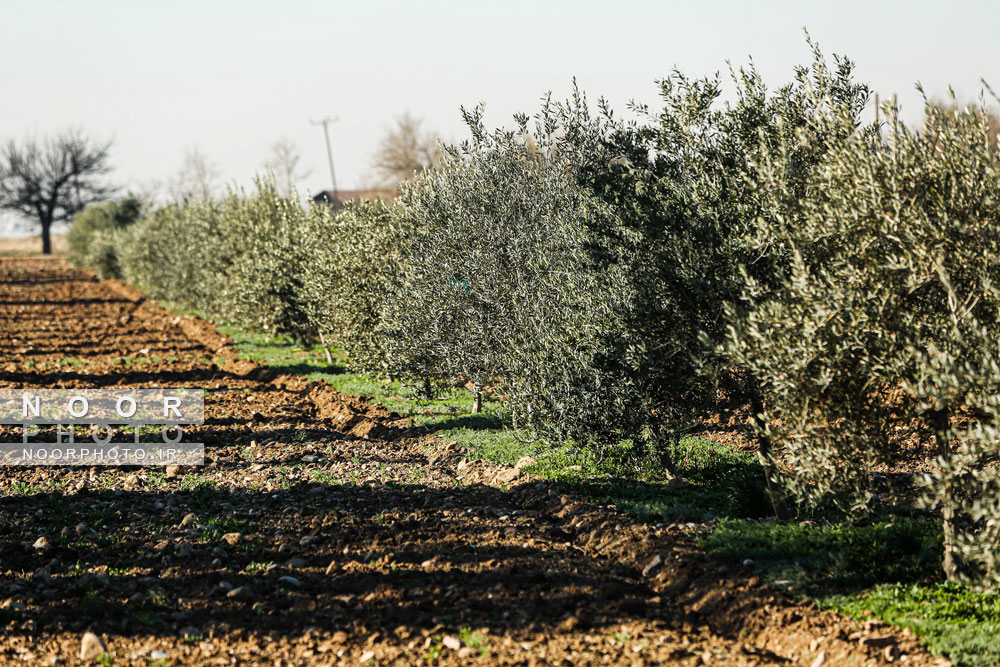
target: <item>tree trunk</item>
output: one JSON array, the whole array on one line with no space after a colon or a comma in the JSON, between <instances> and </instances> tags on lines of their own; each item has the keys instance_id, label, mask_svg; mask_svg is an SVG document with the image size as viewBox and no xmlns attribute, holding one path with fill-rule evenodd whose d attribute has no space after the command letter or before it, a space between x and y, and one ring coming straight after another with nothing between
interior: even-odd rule
<instances>
[{"instance_id":1,"label":"tree trunk","mask_svg":"<svg viewBox=\"0 0 1000 667\"><path fill-rule=\"evenodd\" d=\"M956 544L955 525L955 502L951 495L950 484L941 495L943 499L942 506L943 532L943 557L942 566L948 580L953 581L958 580L959 567ZM950 422L950 410L947 407L930 412L930 419L939 453L945 460L951 457L950 440L948 433Z\"/></svg>"},{"instance_id":2,"label":"tree trunk","mask_svg":"<svg viewBox=\"0 0 1000 667\"><path fill-rule=\"evenodd\" d=\"M680 478L679 474L669 448L670 447L666 446L659 450L660 463L670 474L672 478ZM676 445L676 440L672 443Z\"/></svg>"},{"instance_id":3,"label":"tree trunk","mask_svg":"<svg viewBox=\"0 0 1000 667\"><path fill-rule=\"evenodd\" d=\"M43 219L42 218L41 222L42 252L44 255L48 255L52 253L51 244L51 237L50 233L51 223L51 219Z\"/></svg>"},{"instance_id":4,"label":"tree trunk","mask_svg":"<svg viewBox=\"0 0 1000 667\"><path fill-rule=\"evenodd\" d=\"M478 384L474 384L473 389L474 397L474 401L472 409L472 413L477 414L481 412L482 406L482 390Z\"/></svg>"},{"instance_id":5,"label":"tree trunk","mask_svg":"<svg viewBox=\"0 0 1000 667\"><path fill-rule=\"evenodd\" d=\"M780 483L780 473L773 461L773 451L772 442L765 432L766 424L763 419L763 403L759 395L755 395L751 401L752 418L758 430L759 457L764 469L767 488L775 515L780 520L788 520L792 518L792 513L788 507L783 490Z\"/></svg>"},{"instance_id":6,"label":"tree trunk","mask_svg":"<svg viewBox=\"0 0 1000 667\"><path fill-rule=\"evenodd\" d=\"M328 365L333 365L333 360L331 352L328 345L322 332L318 332L319 337L323 350L325 354L326 361Z\"/></svg>"}]
</instances>

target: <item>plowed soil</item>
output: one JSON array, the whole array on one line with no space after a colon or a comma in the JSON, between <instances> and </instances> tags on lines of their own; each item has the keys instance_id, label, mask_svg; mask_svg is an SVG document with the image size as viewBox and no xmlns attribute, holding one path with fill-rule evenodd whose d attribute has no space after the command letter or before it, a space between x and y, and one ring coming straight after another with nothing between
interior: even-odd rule
<instances>
[{"instance_id":1,"label":"plowed soil","mask_svg":"<svg viewBox=\"0 0 1000 667\"><path fill-rule=\"evenodd\" d=\"M613 508L596 506L510 468L465 459L460 450L379 407L238 358L229 341L204 322L170 313L123 284L98 280L58 259L0 259L0 388L183 386L206 389L206 423L187 439L206 442L206 465L187 469L91 467L0 467L0 664L94 664L80 658L82 636L92 630L106 643L105 663L134 665L539 664L733 664L860 665L904 661L909 665L938 664L913 639L891 627L857 623L785 598L742 570L711 559L696 548L685 525L655 528L635 523ZM21 437L8 426L3 441Z\"/></svg>"}]
</instances>

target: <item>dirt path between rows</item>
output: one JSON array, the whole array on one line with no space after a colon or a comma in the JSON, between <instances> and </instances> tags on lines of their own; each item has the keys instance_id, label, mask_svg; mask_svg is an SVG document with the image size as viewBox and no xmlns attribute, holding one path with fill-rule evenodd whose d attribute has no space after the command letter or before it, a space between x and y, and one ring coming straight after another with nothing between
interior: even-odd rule
<instances>
[{"instance_id":1,"label":"dirt path between rows","mask_svg":"<svg viewBox=\"0 0 1000 667\"><path fill-rule=\"evenodd\" d=\"M104 638L113 664L299 665L370 664L825 664L938 663L903 633L871 622L865 625L785 599L744 572L708 558L694 547L685 526L650 527L565 494L514 469L465 459L461 451L381 408L238 358L229 341L204 322L170 314L121 283L101 282L59 260L9 259L0 261L0 388L184 386L206 389L206 424L190 437L206 443L207 465L168 473L162 468L0 468L0 664L80 664L81 638L89 629ZM7 426L3 441L20 437Z\"/></svg>"}]
</instances>

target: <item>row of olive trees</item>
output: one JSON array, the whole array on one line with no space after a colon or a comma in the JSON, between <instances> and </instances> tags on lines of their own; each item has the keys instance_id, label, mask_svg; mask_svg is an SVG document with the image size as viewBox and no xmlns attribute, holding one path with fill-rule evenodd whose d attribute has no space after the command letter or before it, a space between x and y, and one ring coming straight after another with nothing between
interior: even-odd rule
<instances>
[{"instance_id":1,"label":"row of olive trees","mask_svg":"<svg viewBox=\"0 0 1000 667\"><path fill-rule=\"evenodd\" d=\"M250 330L291 337L301 342L321 341L334 343L348 353L358 369L386 371L385 340L382 323L384 306L409 234L393 211L399 208L381 201L349 203L336 212L322 203L304 207L294 192L285 196L271 179L259 179L252 192L232 191L220 199L198 198L148 210L134 197L91 207L76 217L69 234L70 261L93 268L101 277L124 278L156 298Z\"/></svg>"},{"instance_id":2,"label":"row of olive trees","mask_svg":"<svg viewBox=\"0 0 1000 667\"><path fill-rule=\"evenodd\" d=\"M260 180L251 194L233 191L219 200L200 199L155 209L127 230L117 255L119 275L155 297L255 331L287 335L303 342L316 338L318 328L309 316L311 305L306 296L305 283L332 215L326 207L303 208L294 194L282 197L271 180Z\"/></svg>"},{"instance_id":3,"label":"row of olive trees","mask_svg":"<svg viewBox=\"0 0 1000 667\"><path fill-rule=\"evenodd\" d=\"M998 582L1000 387L997 281L1000 222L995 195L1000 159L990 144L988 116L981 106L958 111L929 105L925 127L910 131L890 112L888 128L861 125L869 90L854 80L850 61L837 58L831 68L817 49L811 65L797 69L793 82L770 92L752 68L733 72L734 97L722 104L718 79L692 80L677 72L661 82L660 108L635 107L635 121L621 121L602 103L593 114L581 93L563 103L547 102L533 121L519 116L514 131L488 131L479 109L465 112L472 138L447 150L438 166L404 185L397 201L351 205L335 213L323 205L305 208L264 181L251 194L233 193L219 201L196 200L155 210L133 225L79 223L76 260L135 283L150 294L252 329L337 345L360 370L412 380L469 384L478 410L487 390L500 397L513 422L541 440L587 448L610 465L661 468L676 475L671 446L715 411L745 406L759 447L775 512L785 518L799 508L831 507L858 518L874 509L873 471L897 461L908 436L926 434L940 456L925 484L927 504L940 507L944 519L945 568L950 578Z\"/></svg>"}]
</instances>

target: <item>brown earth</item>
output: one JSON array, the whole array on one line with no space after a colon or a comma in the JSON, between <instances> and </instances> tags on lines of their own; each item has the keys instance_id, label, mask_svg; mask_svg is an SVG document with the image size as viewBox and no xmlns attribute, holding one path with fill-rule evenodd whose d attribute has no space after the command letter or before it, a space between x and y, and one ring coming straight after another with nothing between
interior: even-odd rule
<instances>
[{"instance_id":1,"label":"brown earth","mask_svg":"<svg viewBox=\"0 0 1000 667\"><path fill-rule=\"evenodd\" d=\"M98 280L58 260L0 259L0 388L185 386L206 389L206 422L187 438L206 443L206 465L177 471L152 468L0 467L0 664L81 664L81 638L88 629L101 636L114 664L296 665L373 664L727 664L872 665L905 660L908 665L942 664L896 628L860 623L798 603L762 585L750 572L712 559L694 547L690 524L654 528L636 523L612 508L596 506L509 467L467 460L462 451L378 406L238 358L229 340L202 321L170 314L123 284ZM0 435L5 442L21 436L9 426Z\"/></svg>"},{"instance_id":2,"label":"brown earth","mask_svg":"<svg viewBox=\"0 0 1000 667\"><path fill-rule=\"evenodd\" d=\"M28 256L41 255L42 243L40 235L31 237L7 238L0 238L0 256ZM63 255L67 252L66 234L51 234L52 252L57 255Z\"/></svg>"}]
</instances>

